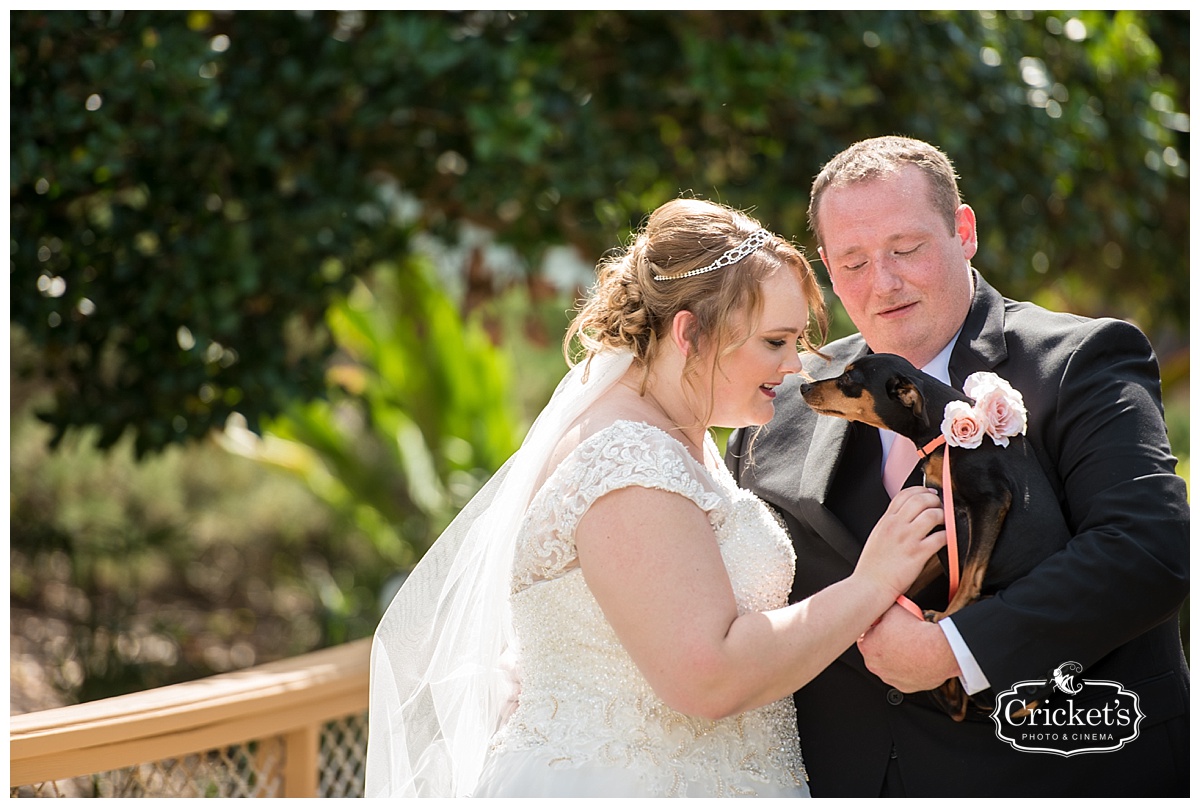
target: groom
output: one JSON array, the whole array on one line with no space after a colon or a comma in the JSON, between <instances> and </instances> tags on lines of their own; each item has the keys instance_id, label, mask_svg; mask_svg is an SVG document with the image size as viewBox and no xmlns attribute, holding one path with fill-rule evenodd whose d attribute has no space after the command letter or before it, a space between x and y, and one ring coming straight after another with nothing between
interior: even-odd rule
<instances>
[{"instance_id":1,"label":"groom","mask_svg":"<svg viewBox=\"0 0 1200 808\"><path fill-rule=\"evenodd\" d=\"M940 149L910 138L882 137L857 143L829 161L814 182L808 216L834 290L860 332L823 349L829 360L806 355L805 370L814 378L830 378L868 351L898 354L959 389L974 371L994 371L1022 393L1028 410L1027 438L1058 501L1033 513L1039 527L1011 539L1031 543L1028 572L997 596L979 601L934 625L896 607L796 697L799 731L814 796L1187 796L1189 674L1180 643L1178 615L1188 591L1190 508L1165 434L1156 357L1141 331L1123 321L1087 319L1005 299L969 264L977 248L975 213L960 200L953 167ZM765 428L737 430L730 438L726 459L736 478L774 508L786 522L797 551L794 601L849 575L867 535L889 503L880 475L893 436L877 429L811 412L794 381L780 390L774 419ZM956 676L971 693L990 690L993 697L1021 681L1043 680L1067 661L1082 664L1080 679L1112 681L1137 694L1144 717L1137 736L1117 751L1063 755L1020 751L1000 738L992 720L955 722L934 707L925 692Z\"/></svg>"}]
</instances>

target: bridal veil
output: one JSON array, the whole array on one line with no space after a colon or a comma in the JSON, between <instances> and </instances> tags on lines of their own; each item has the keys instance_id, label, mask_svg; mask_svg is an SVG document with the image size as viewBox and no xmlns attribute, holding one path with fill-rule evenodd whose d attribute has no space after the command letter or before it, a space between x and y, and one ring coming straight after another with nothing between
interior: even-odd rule
<instances>
[{"instance_id":1,"label":"bridal veil","mask_svg":"<svg viewBox=\"0 0 1200 808\"><path fill-rule=\"evenodd\" d=\"M504 654L516 647L509 605L511 571L518 529L553 451L574 421L622 377L634 359L629 351L604 351L568 371L518 450L464 508L424 556L392 600L375 633L371 656L369 729L366 768L366 796L418 796L453 797L470 795L480 778L490 739L505 718L518 688L513 667Z\"/></svg>"}]
</instances>

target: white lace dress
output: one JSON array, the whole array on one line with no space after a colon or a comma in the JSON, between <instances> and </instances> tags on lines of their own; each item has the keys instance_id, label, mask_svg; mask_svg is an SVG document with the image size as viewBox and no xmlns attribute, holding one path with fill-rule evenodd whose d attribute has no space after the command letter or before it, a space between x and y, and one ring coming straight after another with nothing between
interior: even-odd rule
<instances>
[{"instance_id":1,"label":"white lace dress","mask_svg":"<svg viewBox=\"0 0 1200 808\"><path fill-rule=\"evenodd\" d=\"M761 501L737 486L722 464L714 476L667 433L647 424L619 421L585 440L560 464L535 497L524 519L515 552L512 610L520 645L521 692L516 710L493 739L476 796L808 796L808 789L796 729L794 705L790 698L717 722L672 711L657 697L618 640L586 584L576 561L574 534L582 515L601 495L632 485L679 493L694 502L709 515L741 614L786 606L794 572L795 553L783 529ZM716 459L719 452L710 438L705 449Z\"/></svg>"}]
</instances>

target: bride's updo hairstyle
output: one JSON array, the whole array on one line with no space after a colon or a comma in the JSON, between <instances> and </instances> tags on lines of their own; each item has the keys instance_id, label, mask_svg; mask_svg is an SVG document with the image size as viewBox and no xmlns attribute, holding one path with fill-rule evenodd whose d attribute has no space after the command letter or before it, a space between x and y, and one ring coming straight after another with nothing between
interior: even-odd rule
<instances>
[{"instance_id":1,"label":"bride's updo hairstyle","mask_svg":"<svg viewBox=\"0 0 1200 808\"><path fill-rule=\"evenodd\" d=\"M827 332L827 312L812 267L797 247L762 228L756 220L741 211L713 202L682 198L666 203L654 211L628 247L606 256L597 267L597 280L568 329L563 350L572 365L606 349L629 349L644 369L643 388L661 340L667 339L676 313L687 310L694 315L695 328L688 336L691 347L685 366L685 375L692 375L703 344L716 367L721 357L741 344L750 335L738 333L743 311L757 317L762 307L762 281L779 271L793 272L800 282L809 308L809 329L800 337L804 347L814 353ZM729 263L702 272L722 259ZM580 349L572 353L571 345L576 338ZM737 257L739 246L746 254Z\"/></svg>"}]
</instances>

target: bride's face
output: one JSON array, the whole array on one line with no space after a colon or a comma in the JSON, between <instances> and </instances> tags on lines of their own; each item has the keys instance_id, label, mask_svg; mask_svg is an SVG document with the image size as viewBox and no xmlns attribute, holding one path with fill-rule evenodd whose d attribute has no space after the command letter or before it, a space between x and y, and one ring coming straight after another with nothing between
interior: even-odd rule
<instances>
[{"instance_id":1,"label":"bride's face","mask_svg":"<svg viewBox=\"0 0 1200 808\"><path fill-rule=\"evenodd\" d=\"M736 336L750 334L740 345L720 358L711 379L713 395L712 426L736 427L765 424L774 416L775 389L787 376L801 369L796 345L807 324L808 306L800 281L792 271L779 271L764 281L762 288L762 309L758 317L752 317L750 312L743 312L733 331ZM711 368L711 358L703 366Z\"/></svg>"}]
</instances>

